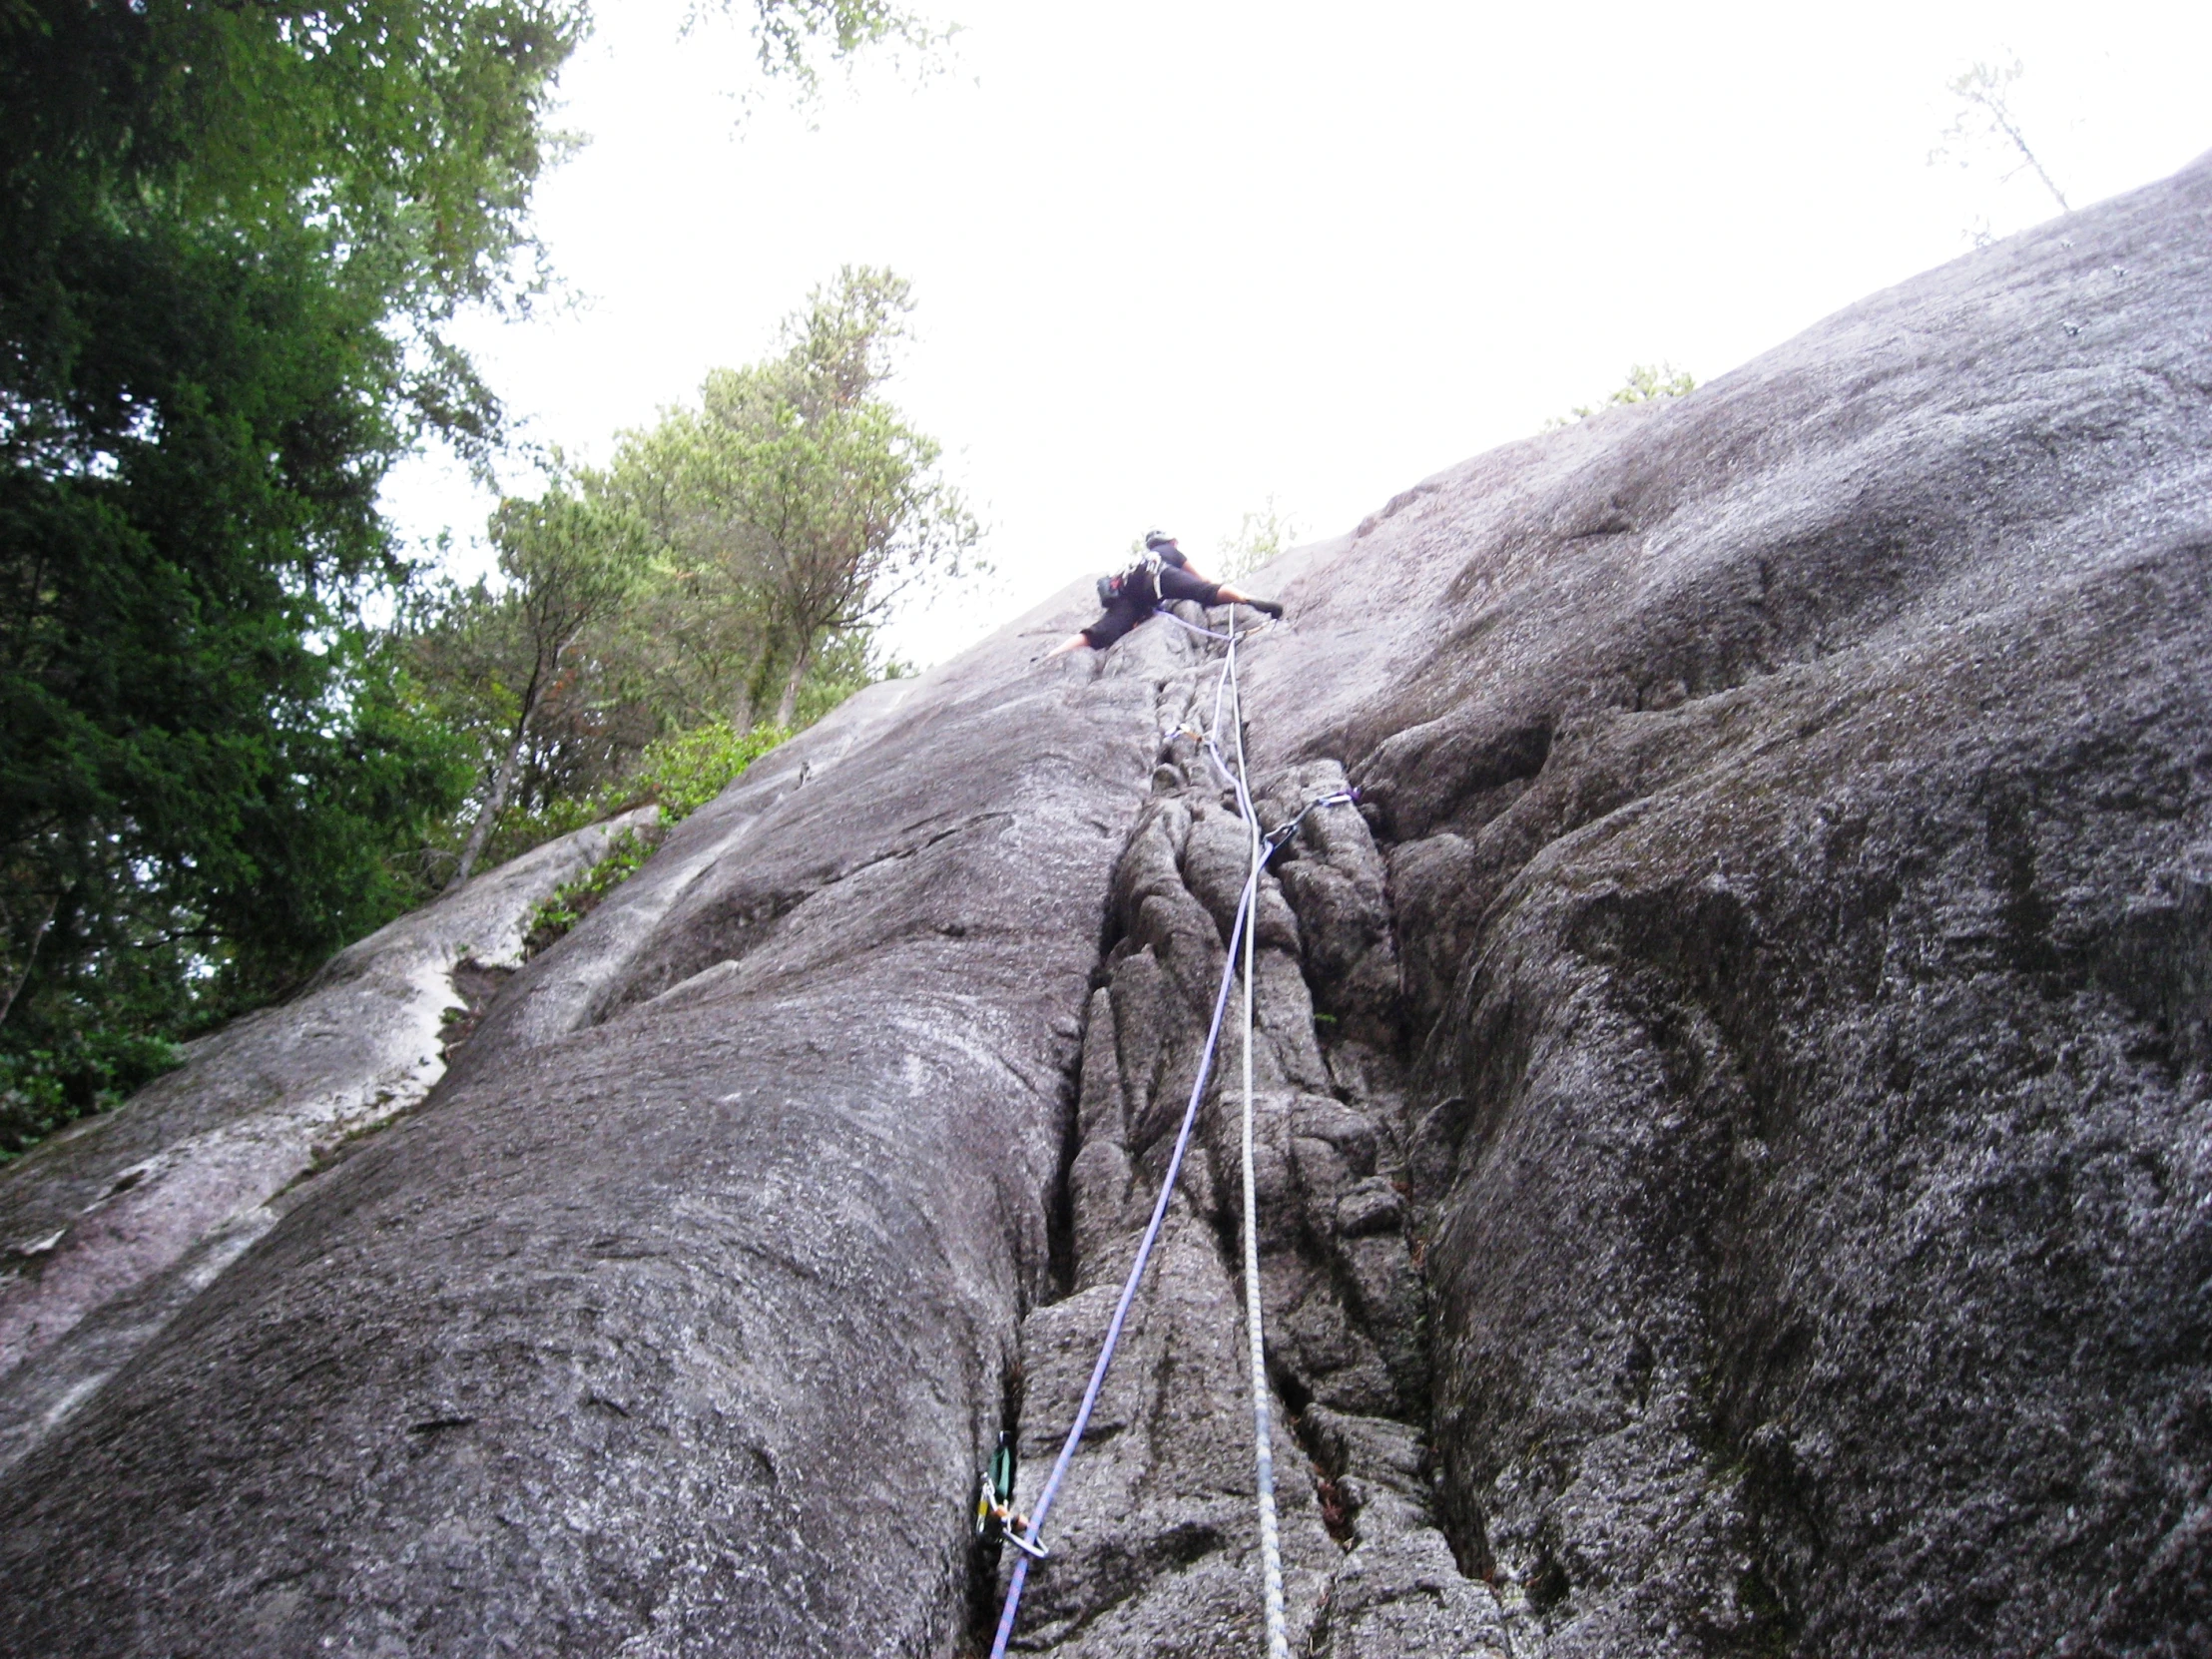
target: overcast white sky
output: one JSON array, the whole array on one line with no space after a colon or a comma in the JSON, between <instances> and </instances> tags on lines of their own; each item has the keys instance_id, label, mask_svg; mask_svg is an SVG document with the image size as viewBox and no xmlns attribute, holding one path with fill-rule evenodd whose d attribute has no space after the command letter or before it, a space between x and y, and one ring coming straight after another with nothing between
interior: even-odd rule
<instances>
[{"instance_id":1,"label":"overcast white sky","mask_svg":"<svg viewBox=\"0 0 2212 1659\"><path fill-rule=\"evenodd\" d=\"M830 78L811 113L771 87L741 124L730 95L759 87L746 41L733 27L682 37L683 0L602 0L599 29L565 76L563 123L589 142L540 186L536 224L579 304L523 323L468 322L462 335L530 438L600 460L617 432L693 395L707 368L762 356L781 317L845 263L888 265L913 280L919 329L891 395L932 435L986 523L997 575L893 626L891 646L917 663L937 660L1074 576L1115 564L1135 534L1159 524L1202 559L1270 495L1313 536L1339 533L1409 482L1603 395L1633 362L1666 359L1712 378L1855 298L1963 252L1977 218L2006 233L2055 211L2039 185L1992 152L1968 169L1928 163L1955 109L1944 83L1974 61L2015 51L2027 66L2013 98L2029 139L2076 208L2172 172L2212 146L2212 5L1862 0L1849 6L1377 4L1130 0L1087 8L1022 0L927 0L921 10L962 25L946 72L924 82L881 63ZM453 531L459 568L481 569L484 498L434 455L402 467L385 500L409 535Z\"/></svg>"}]
</instances>

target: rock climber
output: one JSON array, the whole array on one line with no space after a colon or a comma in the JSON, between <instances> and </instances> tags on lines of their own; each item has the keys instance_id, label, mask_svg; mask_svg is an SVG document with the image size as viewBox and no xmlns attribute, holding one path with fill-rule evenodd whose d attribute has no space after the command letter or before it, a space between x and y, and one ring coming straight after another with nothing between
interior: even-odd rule
<instances>
[{"instance_id":1,"label":"rock climber","mask_svg":"<svg viewBox=\"0 0 2212 1659\"><path fill-rule=\"evenodd\" d=\"M1103 652L1146 619L1163 603L1190 600L1208 608L1224 602L1245 604L1271 618L1282 618L1285 608L1278 602L1253 598L1227 584L1207 581L1195 570L1173 537L1155 529L1145 536L1145 558L1119 575L1100 580L1099 593L1106 610L1100 619L1046 653L1044 661L1084 648Z\"/></svg>"}]
</instances>

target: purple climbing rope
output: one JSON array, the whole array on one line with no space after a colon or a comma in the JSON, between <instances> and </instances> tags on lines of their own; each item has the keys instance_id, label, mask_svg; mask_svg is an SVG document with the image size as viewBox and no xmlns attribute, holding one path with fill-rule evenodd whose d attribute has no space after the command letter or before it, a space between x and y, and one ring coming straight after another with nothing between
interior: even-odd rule
<instances>
[{"instance_id":1,"label":"purple climbing rope","mask_svg":"<svg viewBox=\"0 0 2212 1659\"><path fill-rule=\"evenodd\" d=\"M1124 1285L1099 1356L1074 1420L1029 1521L1025 1537L1035 1544L1097 1401L1127 1316L1160 1231L1193 1130L1212 1065L1237 968L1237 945L1248 923L1257 870L1244 887L1229 941L1223 976L1204 1053L1155 1206L1135 1260ZM991 1659L1004 1659L1032 1557L1024 1552L1015 1564L991 1651Z\"/></svg>"},{"instance_id":2,"label":"purple climbing rope","mask_svg":"<svg viewBox=\"0 0 2212 1659\"><path fill-rule=\"evenodd\" d=\"M1072 1425L1030 1517L1013 1570L990 1652L992 1659L1004 1659L1032 1560L1043 1554L1038 1538L1092 1414L1131 1307L1164 1222L1214 1063L1231 990L1237 979L1239 941L1247 946L1246 976L1249 992L1252 917L1259 881L1269 859L1315 809L1359 802L1359 791L1348 790L1315 800L1275 832L1263 835L1244 773L1241 696L1232 698L1231 718L1238 723L1238 767L1232 772L1211 731L1204 737L1204 751L1234 787L1241 813L1252 830L1254 855L1229 937L1222 979L1200 1064L1157 1199ZM1254 1395L1265 1551L1269 1557L1268 1616L1272 1652L1283 1652L1282 1589L1275 1558L1268 1418L1263 1394ZM1216 690L1213 727L1219 731L1224 690L1236 688L1237 629L1224 634L1192 624L1162 608L1161 613L1192 633L1228 642L1227 660ZM1246 1051L1247 1233L1253 1228L1250 1188L1250 999L1248 994ZM1248 1317L1254 1333L1255 1367L1258 1362L1256 1264L1248 1262ZM1263 1386L1255 1370L1255 1390Z\"/></svg>"}]
</instances>

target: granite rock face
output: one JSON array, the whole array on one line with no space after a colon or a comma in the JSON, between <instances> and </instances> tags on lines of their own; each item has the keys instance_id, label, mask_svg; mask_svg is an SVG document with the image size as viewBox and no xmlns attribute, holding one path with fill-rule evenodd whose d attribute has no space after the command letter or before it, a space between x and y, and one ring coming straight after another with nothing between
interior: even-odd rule
<instances>
[{"instance_id":1,"label":"granite rock face","mask_svg":"<svg viewBox=\"0 0 2212 1659\"><path fill-rule=\"evenodd\" d=\"M1242 652L1247 741L1268 826L1351 782L1364 802L1316 811L1274 858L1257 909L1258 1234L1293 1649L1337 1659L1424 1656L2199 1654L2212 1643L2212 164L1868 298L1709 387L1477 457L1255 579L1292 608ZM620 893L510 982L426 1105L323 1177L0 1480L0 1645L21 1653L963 1655L986 1641L998 1586L967 1541L976 1471L1011 1426L1030 1503L1073 1413L1191 1089L1245 864L1246 830L1190 735L1212 719L1216 647L1157 621L1099 660L1031 665L1083 612L1074 593L940 671L869 691L696 814ZM1049 1520L1016 1648L1096 1659L1259 1652L1233 1031L1114 1375Z\"/></svg>"},{"instance_id":2,"label":"granite rock face","mask_svg":"<svg viewBox=\"0 0 2212 1659\"><path fill-rule=\"evenodd\" d=\"M34 1151L0 1178L0 1240L7 1244L0 1284L0 1468L19 1458L279 1218L292 1185L347 1143L417 1105L447 1068L443 1040L451 1013L469 1001L457 978L489 983L520 964L530 916L563 883L587 872L628 830L649 828L658 813L649 807L559 838L476 878L457 892L398 919L335 956L294 996L188 1045L185 1065L137 1094L127 1110L87 1119Z\"/></svg>"},{"instance_id":3,"label":"granite rock face","mask_svg":"<svg viewBox=\"0 0 2212 1659\"><path fill-rule=\"evenodd\" d=\"M1138 682L1054 683L1023 674L1034 643L1010 638L921 688L892 683L855 700L679 827L645 871L516 976L428 1105L337 1169L12 1476L2 1645L13 1651L443 1653L892 1653L942 1650L966 1630L973 1470L1003 1419L1019 1316L1044 1291L1067 1086L1111 868L1149 766L1150 698Z\"/></svg>"},{"instance_id":4,"label":"granite rock face","mask_svg":"<svg viewBox=\"0 0 2212 1659\"><path fill-rule=\"evenodd\" d=\"M1254 664L1252 727L1267 762L1341 757L1379 808L1408 1020L1410 1196L1429 1295L1432 1431L1445 1528L1467 1569L1528 1596L1546 1654L2199 1652L2212 1640L2212 1116L2206 1086L2212 864L2212 166L1956 263L1863 303L1681 402L1622 411L1435 477L1307 565L1289 593L1300 628Z\"/></svg>"}]
</instances>

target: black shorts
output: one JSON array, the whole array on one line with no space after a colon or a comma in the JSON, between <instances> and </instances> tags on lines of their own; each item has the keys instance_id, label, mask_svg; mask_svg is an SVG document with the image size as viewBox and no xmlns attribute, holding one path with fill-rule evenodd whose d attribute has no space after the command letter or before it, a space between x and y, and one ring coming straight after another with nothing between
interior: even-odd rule
<instances>
[{"instance_id":1,"label":"black shorts","mask_svg":"<svg viewBox=\"0 0 2212 1659\"><path fill-rule=\"evenodd\" d=\"M1219 603L1219 584L1201 581L1181 569L1164 565L1159 573L1159 585L1164 602L1194 601L1204 607L1211 608Z\"/></svg>"},{"instance_id":2,"label":"black shorts","mask_svg":"<svg viewBox=\"0 0 2212 1659\"><path fill-rule=\"evenodd\" d=\"M1099 620L1082 631L1083 637L1094 650L1105 651L1153 613L1154 605L1136 596L1124 596L1109 607ZM1219 583L1202 581L1171 565L1162 567L1158 573L1161 598L1167 602L1192 601L1209 608L1219 603Z\"/></svg>"}]
</instances>

